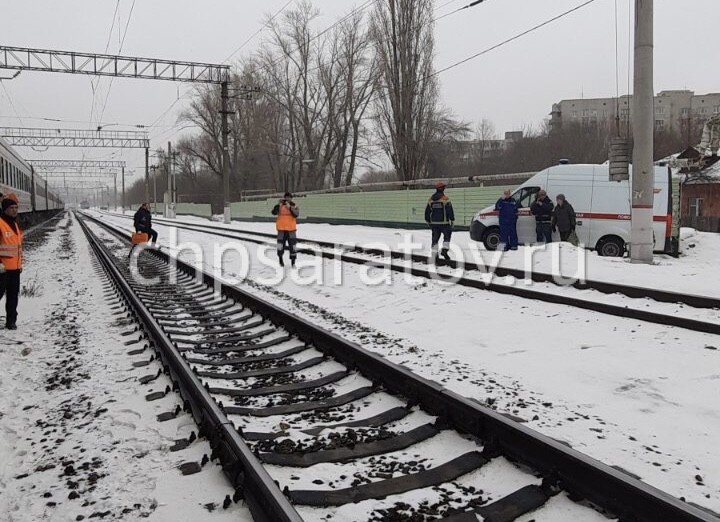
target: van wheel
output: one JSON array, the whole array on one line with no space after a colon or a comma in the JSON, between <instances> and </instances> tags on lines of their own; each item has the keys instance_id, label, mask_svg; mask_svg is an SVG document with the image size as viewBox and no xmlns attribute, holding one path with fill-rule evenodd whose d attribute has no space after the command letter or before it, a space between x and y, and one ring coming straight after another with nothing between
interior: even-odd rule
<instances>
[{"instance_id":1,"label":"van wheel","mask_svg":"<svg viewBox=\"0 0 720 522\"><path fill-rule=\"evenodd\" d=\"M613 236L603 238L597 243L596 249L599 255L605 257L623 257L625 252L625 242L617 236Z\"/></svg>"},{"instance_id":2,"label":"van wheel","mask_svg":"<svg viewBox=\"0 0 720 522\"><path fill-rule=\"evenodd\" d=\"M490 251L496 251L500 242L500 231L498 227L490 227L486 232L483 238L483 243L486 249Z\"/></svg>"}]
</instances>

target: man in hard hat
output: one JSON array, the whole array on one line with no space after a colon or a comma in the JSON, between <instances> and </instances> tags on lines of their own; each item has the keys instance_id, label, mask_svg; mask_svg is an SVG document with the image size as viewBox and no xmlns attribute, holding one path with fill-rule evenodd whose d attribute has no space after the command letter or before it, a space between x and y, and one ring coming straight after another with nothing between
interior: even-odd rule
<instances>
[{"instance_id":1,"label":"man in hard hat","mask_svg":"<svg viewBox=\"0 0 720 522\"><path fill-rule=\"evenodd\" d=\"M441 254L445 261L450 261L449 250L452 231L455 218L453 208L449 198L445 193L446 183L442 182L438 182L435 187L437 191L430 197L425 210L425 221L430 226L432 233L432 244L431 251L436 262L439 261L438 248L439 241L441 236L443 237L443 243L440 256Z\"/></svg>"},{"instance_id":2,"label":"man in hard hat","mask_svg":"<svg viewBox=\"0 0 720 522\"><path fill-rule=\"evenodd\" d=\"M6 328L10 330L16 330L17 311L20 289L20 274L22 270L22 257L23 233L17 221L18 209L18 198L12 194L3 199L0 205L2 210L0 217L0 299L5 295L6 301Z\"/></svg>"}]
</instances>

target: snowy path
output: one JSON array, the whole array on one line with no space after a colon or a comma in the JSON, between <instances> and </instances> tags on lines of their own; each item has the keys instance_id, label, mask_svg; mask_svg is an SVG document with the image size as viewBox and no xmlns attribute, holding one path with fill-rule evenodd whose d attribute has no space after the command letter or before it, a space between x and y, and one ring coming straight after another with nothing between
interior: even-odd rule
<instances>
[{"instance_id":1,"label":"snowy path","mask_svg":"<svg viewBox=\"0 0 720 522\"><path fill-rule=\"evenodd\" d=\"M714 398L720 396L720 341L716 336L501 295L447 286L422 280L406 283L399 275L390 286L367 287L360 279L359 268L343 266L343 284L300 284L288 276L272 288L253 281L274 276L275 270L260 264L251 256L248 280L243 287L347 337L463 395L474 398L526 419L529 425L607 463L625 468L654 486L720 512L720 454L716 450L716 434L720 432L720 412ZM201 244L206 254L211 254L217 237L180 230L180 241ZM228 275L242 272L241 262L228 253L225 267ZM158 225L162 241L169 237L170 228ZM205 255L205 267L212 269L211 255ZM194 262L192 254L183 253L182 260ZM331 261L325 261L326 274L332 274ZM112 218L112 222L127 226L127 220Z\"/></svg>"},{"instance_id":2,"label":"snowy path","mask_svg":"<svg viewBox=\"0 0 720 522\"><path fill-rule=\"evenodd\" d=\"M180 402L174 392L155 402L147 402L144 395L165 389L169 381L163 376L145 387L138 383L138 378L159 371L157 362L135 369L132 363L150 359L149 351L131 358L126 352L143 347L134 336L121 336L131 328L124 326L115 301L104 296L105 275L95 262L84 235L74 219L64 218L48 236L45 242L27 254L23 280L24 287L36 286L36 296L22 296L18 332L0 330L0 521L112 519L171 521L208 521L250 520L249 514L240 504L223 511L221 505L226 495L234 493L217 465L207 465L199 474L184 477L176 467L185 462L198 461L211 450L205 441L195 441L188 449L175 453L168 451L176 439L187 438L195 427L191 417L183 413L171 421L160 423L155 417L160 413L173 410Z\"/></svg>"}]
</instances>

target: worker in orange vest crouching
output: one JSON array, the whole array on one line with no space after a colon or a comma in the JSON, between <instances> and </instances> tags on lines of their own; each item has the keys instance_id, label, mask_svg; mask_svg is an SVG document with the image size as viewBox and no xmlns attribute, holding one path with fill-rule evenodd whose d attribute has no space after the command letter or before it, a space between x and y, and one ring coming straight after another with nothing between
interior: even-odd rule
<instances>
[{"instance_id":1,"label":"worker in orange vest crouching","mask_svg":"<svg viewBox=\"0 0 720 522\"><path fill-rule=\"evenodd\" d=\"M0 300L4 295L6 299L6 328L10 330L16 330L17 308L20 290L20 274L22 270L22 255L23 233L17 220L18 210L18 198L12 194L3 198L1 203L2 213L0 217Z\"/></svg>"},{"instance_id":2,"label":"worker in orange vest crouching","mask_svg":"<svg viewBox=\"0 0 720 522\"><path fill-rule=\"evenodd\" d=\"M297 219L299 216L299 208L292 199L293 195L287 191L284 196L272 210L272 214L276 216L277 242L277 252L279 260L281 266L285 266L283 257L286 244L289 246L290 256L290 260L293 267L296 264L297 252L296 248L297 244Z\"/></svg>"}]
</instances>

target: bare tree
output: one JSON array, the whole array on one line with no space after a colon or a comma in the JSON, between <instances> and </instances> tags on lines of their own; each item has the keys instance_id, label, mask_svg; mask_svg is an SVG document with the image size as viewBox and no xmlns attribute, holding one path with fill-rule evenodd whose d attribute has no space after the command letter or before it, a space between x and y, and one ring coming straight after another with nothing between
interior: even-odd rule
<instances>
[{"instance_id":1,"label":"bare tree","mask_svg":"<svg viewBox=\"0 0 720 522\"><path fill-rule=\"evenodd\" d=\"M292 190L313 189L322 187L338 146L336 138L335 112L340 91L338 73L337 48L328 45L329 36L325 35L313 35L311 24L319 13L309 1L303 1L293 10L286 12L281 19L269 21L271 39L261 52L258 59L266 77L264 94L278 103L284 113L284 131L285 153L289 155L289 168L286 174L286 189Z\"/></svg>"},{"instance_id":2,"label":"bare tree","mask_svg":"<svg viewBox=\"0 0 720 522\"><path fill-rule=\"evenodd\" d=\"M485 160L492 150L494 144L497 143L497 133L494 125L492 121L483 118L476 126L474 140L475 141L472 153L473 155L473 160L477 165L481 169Z\"/></svg>"},{"instance_id":3,"label":"bare tree","mask_svg":"<svg viewBox=\"0 0 720 522\"><path fill-rule=\"evenodd\" d=\"M433 74L434 38L432 17L433 9L433 0L378 0L372 18L372 30L381 77L377 108L378 129L384 149L390 158L401 180L413 180L423 177L425 171L429 146L432 141L438 95L438 84Z\"/></svg>"}]
</instances>

